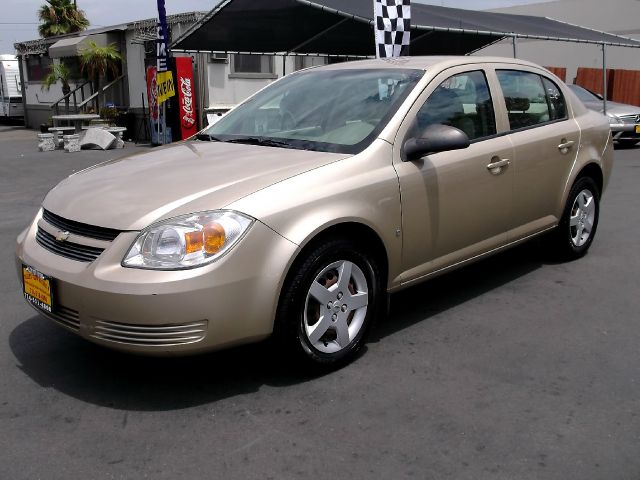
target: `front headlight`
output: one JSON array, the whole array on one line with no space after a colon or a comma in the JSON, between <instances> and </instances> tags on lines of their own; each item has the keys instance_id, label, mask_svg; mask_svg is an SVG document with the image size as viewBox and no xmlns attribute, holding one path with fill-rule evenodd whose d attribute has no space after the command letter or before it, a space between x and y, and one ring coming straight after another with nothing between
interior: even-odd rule
<instances>
[{"instance_id":1,"label":"front headlight","mask_svg":"<svg viewBox=\"0 0 640 480\"><path fill-rule=\"evenodd\" d=\"M237 243L252 224L254 219L233 211L211 211L173 218L151 226L141 232L122 262L123 267L164 270L173 270L193 268L208 264L221 257Z\"/></svg>"}]
</instances>

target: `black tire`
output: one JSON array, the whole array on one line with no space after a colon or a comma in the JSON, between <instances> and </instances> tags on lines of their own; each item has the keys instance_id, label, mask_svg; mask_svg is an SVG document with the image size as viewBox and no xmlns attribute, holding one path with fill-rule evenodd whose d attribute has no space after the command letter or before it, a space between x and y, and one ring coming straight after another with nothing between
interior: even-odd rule
<instances>
[{"instance_id":1,"label":"black tire","mask_svg":"<svg viewBox=\"0 0 640 480\"><path fill-rule=\"evenodd\" d=\"M287 362L299 360L305 368L316 370L331 370L342 366L354 359L365 343L372 326L381 309L384 287L381 282L380 270L373 255L349 239L337 238L320 242L313 246L294 263L281 292L274 331L275 345L284 354ZM354 273L347 280L350 292L337 299L342 280L337 272L341 268L335 266L336 282L325 290L335 295L325 306L313 297L310 291L314 282L328 281L323 275L332 275L331 267L339 263L356 265L352 269ZM339 308L335 311L327 305L335 303L344 308L351 299L355 299L357 294L361 303L366 295L367 303L364 313L361 307L353 311L343 311ZM340 318L332 321L324 335L314 343L310 338L307 328L324 327L330 320L322 314ZM358 332L352 338L349 331L349 342L345 346L339 345L338 330L345 331L338 324ZM366 282L367 295L357 292L363 292L362 281ZM323 349L340 348L336 351L322 351L318 345ZM319 317L315 323L311 323L315 316ZM333 334L334 340L329 339ZM335 290L331 290L335 284Z\"/></svg>"},{"instance_id":2,"label":"black tire","mask_svg":"<svg viewBox=\"0 0 640 480\"><path fill-rule=\"evenodd\" d=\"M571 260L583 257L589 249L594 239L598 225L600 206L599 207L600 193L593 179L589 177L579 177L570 190L560 223L549 238L550 247L560 260ZM589 196L593 199L593 218L589 222L589 214L582 218L583 211L578 209L580 195L584 199ZM572 225L572 217L579 219L578 225ZM580 236L580 222L585 229ZM584 235L590 225L588 236ZM591 211L591 207L587 210Z\"/></svg>"}]
</instances>

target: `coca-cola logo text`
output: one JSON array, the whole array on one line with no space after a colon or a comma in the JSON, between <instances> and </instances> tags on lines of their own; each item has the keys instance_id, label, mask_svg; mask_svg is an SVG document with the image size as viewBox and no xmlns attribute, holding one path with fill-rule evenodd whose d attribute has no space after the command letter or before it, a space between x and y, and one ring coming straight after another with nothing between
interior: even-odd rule
<instances>
[{"instance_id":1,"label":"coca-cola logo text","mask_svg":"<svg viewBox=\"0 0 640 480\"><path fill-rule=\"evenodd\" d=\"M181 97L182 123L185 128L189 128L195 125L195 110L193 100L192 82L190 78L180 77L180 87L182 95Z\"/></svg>"}]
</instances>

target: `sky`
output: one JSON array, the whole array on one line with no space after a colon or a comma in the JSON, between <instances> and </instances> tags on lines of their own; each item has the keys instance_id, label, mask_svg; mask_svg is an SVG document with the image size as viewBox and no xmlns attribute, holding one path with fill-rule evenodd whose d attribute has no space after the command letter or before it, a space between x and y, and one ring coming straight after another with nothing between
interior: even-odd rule
<instances>
[{"instance_id":1,"label":"sky","mask_svg":"<svg viewBox=\"0 0 640 480\"><path fill-rule=\"evenodd\" d=\"M44 1L40 0L0 0L2 7L2 15L0 15L0 54L14 53L13 43L38 38L37 29L38 22L37 11ZM157 5L156 0L77 0L78 7L84 10L93 27L108 26L157 16ZM418 0L424 3L460 8L481 9L487 9L540 2L538 0ZM167 13L171 14L192 11L209 11L219 0L166 0Z\"/></svg>"}]
</instances>

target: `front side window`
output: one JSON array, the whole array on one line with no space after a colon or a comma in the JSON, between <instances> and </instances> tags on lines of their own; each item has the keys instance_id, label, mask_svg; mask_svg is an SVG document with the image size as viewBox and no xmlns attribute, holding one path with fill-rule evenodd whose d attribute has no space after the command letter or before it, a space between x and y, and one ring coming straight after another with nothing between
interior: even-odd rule
<instances>
[{"instance_id":1,"label":"front side window","mask_svg":"<svg viewBox=\"0 0 640 480\"><path fill-rule=\"evenodd\" d=\"M417 114L417 127L421 130L432 124L441 124L455 127L466 133L471 141L496 134L496 124L492 100L486 78L482 71L473 71L453 76L441 83L432 93Z\"/></svg>"},{"instance_id":2,"label":"front side window","mask_svg":"<svg viewBox=\"0 0 640 480\"><path fill-rule=\"evenodd\" d=\"M319 70L313 69L293 74L271 85L237 108L203 133L213 140L241 143L255 143L292 148L345 153L357 153L367 147L387 123L413 88L424 74L423 70L403 69L362 69Z\"/></svg>"},{"instance_id":3,"label":"front side window","mask_svg":"<svg viewBox=\"0 0 640 480\"><path fill-rule=\"evenodd\" d=\"M537 74L528 72L511 70L500 70L497 74L503 93L508 114L511 130L515 130L532 127L552 121L566 118L566 104L563 96L556 85Z\"/></svg>"}]
</instances>

